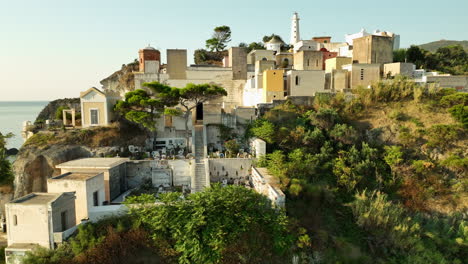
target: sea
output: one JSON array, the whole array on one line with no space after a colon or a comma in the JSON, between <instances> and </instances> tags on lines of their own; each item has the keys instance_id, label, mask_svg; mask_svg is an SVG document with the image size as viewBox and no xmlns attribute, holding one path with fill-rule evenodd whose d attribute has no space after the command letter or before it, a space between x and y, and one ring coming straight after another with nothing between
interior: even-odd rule
<instances>
[{"instance_id":1,"label":"sea","mask_svg":"<svg viewBox=\"0 0 468 264\"><path fill-rule=\"evenodd\" d=\"M15 148L19 149L24 142L21 133L24 121L29 121L34 122L37 116L40 112L48 103L48 101L0 101L0 133L5 134L10 132L14 134L14 137L7 140L6 148Z\"/></svg>"}]
</instances>

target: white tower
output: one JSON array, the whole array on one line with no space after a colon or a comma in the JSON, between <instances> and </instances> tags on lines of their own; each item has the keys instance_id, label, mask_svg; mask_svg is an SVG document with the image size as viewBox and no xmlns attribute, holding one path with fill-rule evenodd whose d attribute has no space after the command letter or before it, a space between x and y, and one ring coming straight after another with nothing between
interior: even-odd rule
<instances>
[{"instance_id":1,"label":"white tower","mask_svg":"<svg viewBox=\"0 0 468 264\"><path fill-rule=\"evenodd\" d=\"M292 18L291 31L291 35L290 44L293 45L300 41L299 24L299 18L297 12L295 12Z\"/></svg>"}]
</instances>

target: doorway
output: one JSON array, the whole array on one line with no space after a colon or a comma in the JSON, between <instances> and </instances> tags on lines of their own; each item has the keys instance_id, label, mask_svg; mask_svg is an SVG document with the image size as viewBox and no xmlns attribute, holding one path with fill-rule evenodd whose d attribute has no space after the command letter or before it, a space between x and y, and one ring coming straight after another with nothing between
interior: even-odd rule
<instances>
[{"instance_id":1,"label":"doorway","mask_svg":"<svg viewBox=\"0 0 468 264\"><path fill-rule=\"evenodd\" d=\"M196 110L196 121L203 121L203 103L199 103L198 105L197 103Z\"/></svg>"}]
</instances>

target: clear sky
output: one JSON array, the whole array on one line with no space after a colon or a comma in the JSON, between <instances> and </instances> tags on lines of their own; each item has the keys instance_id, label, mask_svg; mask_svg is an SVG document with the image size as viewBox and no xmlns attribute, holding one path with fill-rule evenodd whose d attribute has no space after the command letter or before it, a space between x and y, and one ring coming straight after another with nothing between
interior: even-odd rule
<instances>
[{"instance_id":1,"label":"clear sky","mask_svg":"<svg viewBox=\"0 0 468 264\"><path fill-rule=\"evenodd\" d=\"M344 34L357 32L362 28L372 31L376 29L391 31L401 35L401 47L443 39L468 40L468 0L423 1L419 0L404 0L382 1L372 0L318 1L314 0L250 1L246 0L216 1L143 0L139 1L102 0L0 0L0 101L27 100L49 100L67 97L78 97L80 92L92 86L100 87L99 81L119 69L121 65L133 61L138 55L138 49L145 47L148 43L161 50L164 62L165 50L169 48L188 49L189 61L193 61L193 50L203 48L214 27L220 25L229 25L232 30L232 46L244 42L260 41L264 35L275 33L289 41L291 15L295 11L299 12L301 36L305 40L318 35L330 35L334 41L344 41Z\"/></svg>"}]
</instances>

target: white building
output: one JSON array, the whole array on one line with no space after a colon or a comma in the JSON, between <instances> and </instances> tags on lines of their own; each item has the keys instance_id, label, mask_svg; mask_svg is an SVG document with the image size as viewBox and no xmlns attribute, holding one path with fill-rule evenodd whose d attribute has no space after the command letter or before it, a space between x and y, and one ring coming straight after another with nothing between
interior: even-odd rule
<instances>
[{"instance_id":1,"label":"white building","mask_svg":"<svg viewBox=\"0 0 468 264\"><path fill-rule=\"evenodd\" d=\"M265 46L267 50L271 50L277 52L275 53L280 53L281 51L281 47L283 43L278 37L274 36L267 42Z\"/></svg>"},{"instance_id":2,"label":"white building","mask_svg":"<svg viewBox=\"0 0 468 264\"><path fill-rule=\"evenodd\" d=\"M396 50L400 48L400 35L398 35L392 32L376 30L371 34L372 33L368 33L363 27L360 32L352 34L346 34L345 36L345 40L348 44L352 46L353 44L353 40L357 38L361 38L362 37L371 35L380 36L389 36L393 38L393 50ZM340 56L344 56L346 55L340 54Z\"/></svg>"},{"instance_id":3,"label":"white building","mask_svg":"<svg viewBox=\"0 0 468 264\"><path fill-rule=\"evenodd\" d=\"M293 15L292 19L291 30L291 35L290 44L293 45L294 45L301 40L300 36L299 23L299 19L298 14L296 11Z\"/></svg>"}]
</instances>

